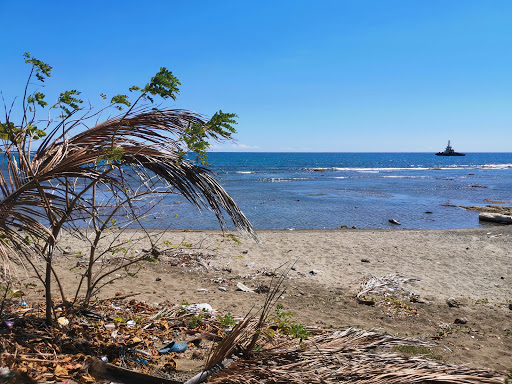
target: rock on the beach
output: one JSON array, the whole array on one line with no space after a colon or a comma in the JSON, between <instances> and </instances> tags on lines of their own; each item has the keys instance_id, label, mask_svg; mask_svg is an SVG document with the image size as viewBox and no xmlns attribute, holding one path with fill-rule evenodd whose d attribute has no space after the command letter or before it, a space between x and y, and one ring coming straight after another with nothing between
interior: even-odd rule
<instances>
[{"instance_id":1,"label":"rock on the beach","mask_svg":"<svg viewBox=\"0 0 512 384\"><path fill-rule=\"evenodd\" d=\"M455 298L451 297L449 298L448 298L446 302L449 307L452 307L456 308L460 307L460 304Z\"/></svg>"},{"instance_id":2,"label":"rock on the beach","mask_svg":"<svg viewBox=\"0 0 512 384\"><path fill-rule=\"evenodd\" d=\"M454 320L454 324L467 324L468 320L466 317L461 317L463 318L457 318Z\"/></svg>"}]
</instances>

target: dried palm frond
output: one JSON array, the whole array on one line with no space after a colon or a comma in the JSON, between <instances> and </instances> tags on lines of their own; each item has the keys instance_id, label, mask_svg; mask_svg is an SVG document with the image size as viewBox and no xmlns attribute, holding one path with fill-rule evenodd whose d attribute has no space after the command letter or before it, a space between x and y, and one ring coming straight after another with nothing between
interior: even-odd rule
<instances>
[{"instance_id":1,"label":"dried palm frond","mask_svg":"<svg viewBox=\"0 0 512 384\"><path fill-rule=\"evenodd\" d=\"M402 338L352 328L342 332L337 331L312 338L299 345L293 342L285 341L278 347L264 350L252 359L238 359L224 370L209 379L209 383L340 383L375 384L436 383L474 384L478 383L497 384L504 382L504 374L487 370L472 369L467 367L446 365L416 357L410 358L390 353L378 353L374 351L377 346L381 349L395 345L424 345L425 343L418 339Z\"/></svg>"},{"instance_id":2,"label":"dried palm frond","mask_svg":"<svg viewBox=\"0 0 512 384\"><path fill-rule=\"evenodd\" d=\"M13 242L0 242L0 256L5 260L10 259L23 244L21 237L15 233L22 229L25 236L46 239L56 235L66 220L73 220L73 211L79 211L82 205L87 203L84 198L88 188L95 184L107 184L121 192L129 188L128 174L124 171L125 167L133 168L142 184L156 174L165 184L165 192L181 194L199 209L208 208L215 214L222 228L226 228L225 213L230 217L236 228L256 238L250 223L233 200L217 181L209 170L183 157L185 143L191 134L187 128L200 123L205 129L206 135L216 139L223 134L209 132L206 127L207 121L195 113L182 110L140 110L130 115L108 120L69 138L73 123L65 129L61 126L53 130L44 140L34 155L20 147L16 153L9 146L4 156L0 176L0 232ZM85 187L73 196L74 200L70 204L67 182L70 178L86 180ZM102 166L101 159L106 162L113 161L115 166ZM45 223L56 230L50 232Z\"/></svg>"},{"instance_id":3,"label":"dried palm frond","mask_svg":"<svg viewBox=\"0 0 512 384\"><path fill-rule=\"evenodd\" d=\"M414 295L403 286L409 283L417 281L418 279L401 277L397 274L389 274L389 275L378 277L370 275L365 277L360 284L360 290L356 297L359 302L363 302L366 295L382 295L386 296L400 294L406 296Z\"/></svg>"}]
</instances>

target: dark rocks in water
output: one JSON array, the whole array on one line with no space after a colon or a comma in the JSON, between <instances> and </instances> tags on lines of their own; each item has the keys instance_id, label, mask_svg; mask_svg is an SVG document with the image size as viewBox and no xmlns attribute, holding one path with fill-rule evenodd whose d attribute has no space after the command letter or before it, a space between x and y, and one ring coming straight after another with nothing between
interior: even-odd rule
<instances>
[{"instance_id":1,"label":"dark rocks in water","mask_svg":"<svg viewBox=\"0 0 512 384\"><path fill-rule=\"evenodd\" d=\"M429 214L433 214L433 212L431 211L427 211L424 213Z\"/></svg>"}]
</instances>

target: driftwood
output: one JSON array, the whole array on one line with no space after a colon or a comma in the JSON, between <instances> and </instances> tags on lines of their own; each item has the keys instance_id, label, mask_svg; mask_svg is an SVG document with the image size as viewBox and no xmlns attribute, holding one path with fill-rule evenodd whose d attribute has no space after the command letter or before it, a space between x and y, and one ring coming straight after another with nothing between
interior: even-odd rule
<instances>
[{"instance_id":1,"label":"driftwood","mask_svg":"<svg viewBox=\"0 0 512 384\"><path fill-rule=\"evenodd\" d=\"M127 369L108 363L106 363L98 359L92 358L87 360L89 374L97 379L102 380L109 380L117 383L130 384L138 384L142 383L153 384L182 384L182 381L171 380L145 374Z\"/></svg>"},{"instance_id":2,"label":"driftwood","mask_svg":"<svg viewBox=\"0 0 512 384\"><path fill-rule=\"evenodd\" d=\"M231 359L227 359L227 360L214 366L214 367L208 370L204 371L201 372L184 383L185 384L199 384L204 382L211 376L217 373L228 366L228 365L232 363L234 361Z\"/></svg>"},{"instance_id":3,"label":"driftwood","mask_svg":"<svg viewBox=\"0 0 512 384\"><path fill-rule=\"evenodd\" d=\"M494 213L483 212L479 214L479 220L481 221L494 222L504 224L512 224L512 217L511 215L507 215L495 213Z\"/></svg>"}]
</instances>

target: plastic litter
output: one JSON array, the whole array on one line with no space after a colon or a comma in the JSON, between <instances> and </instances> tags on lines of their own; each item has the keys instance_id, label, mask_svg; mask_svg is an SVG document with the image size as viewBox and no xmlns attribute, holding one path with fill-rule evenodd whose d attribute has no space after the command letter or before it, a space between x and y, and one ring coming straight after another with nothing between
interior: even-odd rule
<instances>
[{"instance_id":1,"label":"plastic litter","mask_svg":"<svg viewBox=\"0 0 512 384\"><path fill-rule=\"evenodd\" d=\"M237 285L237 290L245 292L254 293L256 292L252 289L246 286L240 282L238 282Z\"/></svg>"},{"instance_id":2,"label":"plastic litter","mask_svg":"<svg viewBox=\"0 0 512 384\"><path fill-rule=\"evenodd\" d=\"M187 343L180 343L173 341L167 345L163 348L162 348L157 351L161 354L166 354L171 352L182 353L186 351L187 347Z\"/></svg>"},{"instance_id":3,"label":"plastic litter","mask_svg":"<svg viewBox=\"0 0 512 384\"><path fill-rule=\"evenodd\" d=\"M137 363L144 364L148 364L148 360L144 359L134 359L133 361Z\"/></svg>"},{"instance_id":4,"label":"plastic litter","mask_svg":"<svg viewBox=\"0 0 512 384\"><path fill-rule=\"evenodd\" d=\"M129 328L131 328L135 326L136 324L137 323L133 320L130 320L126 322L126 326Z\"/></svg>"}]
</instances>

